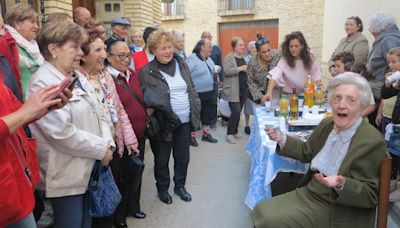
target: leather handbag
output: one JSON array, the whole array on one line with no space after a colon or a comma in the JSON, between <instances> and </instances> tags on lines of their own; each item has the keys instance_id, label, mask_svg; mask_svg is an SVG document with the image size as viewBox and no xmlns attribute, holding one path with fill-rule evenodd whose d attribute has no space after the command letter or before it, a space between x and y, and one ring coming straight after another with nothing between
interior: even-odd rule
<instances>
[{"instance_id":1,"label":"leather handbag","mask_svg":"<svg viewBox=\"0 0 400 228\"><path fill-rule=\"evenodd\" d=\"M146 135L150 137L152 137L156 135L160 130L160 128L158 122L158 121L153 115L149 116L147 112L146 107L144 103L140 97L134 92L132 88L131 88L125 83L121 80L116 78L113 78L116 83L120 85L128 92L133 96L142 107L146 114L147 118L147 126Z\"/></svg>"},{"instance_id":2,"label":"leather handbag","mask_svg":"<svg viewBox=\"0 0 400 228\"><path fill-rule=\"evenodd\" d=\"M141 182L142 178L143 171L145 166L144 162L136 156L132 154L131 155L127 155L128 157L129 158L124 161L126 162L123 166L123 171L124 169L122 176L123 180L126 181L127 184L132 191L135 192L137 191Z\"/></svg>"},{"instance_id":3,"label":"leather handbag","mask_svg":"<svg viewBox=\"0 0 400 228\"><path fill-rule=\"evenodd\" d=\"M110 167L108 166L103 167L100 162L101 161L96 161L95 165L90 178L88 190L89 198L89 214L93 217L104 217L112 215L116 209L120 202L122 197L114 180Z\"/></svg>"}]
</instances>

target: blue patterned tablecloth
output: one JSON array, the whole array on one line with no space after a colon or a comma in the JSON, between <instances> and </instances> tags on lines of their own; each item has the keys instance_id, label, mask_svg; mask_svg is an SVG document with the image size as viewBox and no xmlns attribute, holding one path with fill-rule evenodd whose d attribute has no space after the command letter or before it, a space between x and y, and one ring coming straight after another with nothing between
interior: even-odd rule
<instances>
[{"instance_id":1,"label":"blue patterned tablecloth","mask_svg":"<svg viewBox=\"0 0 400 228\"><path fill-rule=\"evenodd\" d=\"M256 114L253 121L251 132L247 147L247 151L250 156L252 161L249 180L249 188L245 200L246 205L251 209L255 207L257 203L265 199L268 199L272 197L271 188L271 184L278 172L284 172L305 173L308 167L308 164L303 164L293 159L280 156L276 152L277 143L270 140L264 130L266 124L279 125L279 119L272 114L275 114L266 112L265 107L260 106L256 108Z\"/></svg>"}]
</instances>

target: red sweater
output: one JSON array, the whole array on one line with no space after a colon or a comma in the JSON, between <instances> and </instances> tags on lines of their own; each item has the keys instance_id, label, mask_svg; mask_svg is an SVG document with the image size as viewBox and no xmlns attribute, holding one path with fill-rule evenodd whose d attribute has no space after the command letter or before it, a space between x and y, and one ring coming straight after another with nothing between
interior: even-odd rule
<instances>
[{"instance_id":1,"label":"red sweater","mask_svg":"<svg viewBox=\"0 0 400 228\"><path fill-rule=\"evenodd\" d=\"M147 117L145 112L143 108L137 100L127 91L123 87L117 83L115 83L117 90L118 94L127 114L130 121L132 125L137 138L138 139L144 139L147 127ZM128 85L143 101L143 93L140 87L138 78L137 74L130 71L130 76ZM119 78L125 83L126 83L126 78Z\"/></svg>"},{"instance_id":2,"label":"red sweater","mask_svg":"<svg viewBox=\"0 0 400 228\"><path fill-rule=\"evenodd\" d=\"M135 69L135 73L138 74L141 68L142 68L149 63L146 52L144 50L139 52L134 52L132 55L132 59L134 62Z\"/></svg>"}]
</instances>

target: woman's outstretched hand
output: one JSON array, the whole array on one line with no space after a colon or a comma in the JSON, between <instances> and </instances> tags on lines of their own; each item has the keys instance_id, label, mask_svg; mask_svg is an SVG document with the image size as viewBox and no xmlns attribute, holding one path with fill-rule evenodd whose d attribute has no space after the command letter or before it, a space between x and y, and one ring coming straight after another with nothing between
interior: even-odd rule
<instances>
[{"instance_id":1,"label":"woman's outstretched hand","mask_svg":"<svg viewBox=\"0 0 400 228\"><path fill-rule=\"evenodd\" d=\"M332 188L339 189L343 188L344 182L345 184L345 179L344 177L340 175L330 176L326 176L319 172L315 174L314 177L317 181L326 186Z\"/></svg>"}]
</instances>

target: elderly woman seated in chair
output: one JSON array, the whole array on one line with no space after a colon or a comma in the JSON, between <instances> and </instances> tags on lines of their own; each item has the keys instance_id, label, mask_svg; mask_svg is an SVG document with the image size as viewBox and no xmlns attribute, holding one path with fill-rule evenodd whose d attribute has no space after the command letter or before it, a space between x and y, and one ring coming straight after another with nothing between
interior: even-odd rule
<instances>
[{"instance_id":1,"label":"elderly woman seated in chair","mask_svg":"<svg viewBox=\"0 0 400 228\"><path fill-rule=\"evenodd\" d=\"M375 209L377 205L379 185L380 165L386 155L386 147L382 135L366 121L362 117L362 112L369 103L371 94L363 91L369 91L368 81L354 73L347 72L337 76L330 81L328 88L328 99L333 111L333 116L323 119L306 143L285 134L276 129L265 128L270 138L279 144L278 153L283 156L291 157L305 163L310 163L310 167L301 184L302 186L291 192L277 196L259 203L250 215L256 227L271 227L275 228L284 227L352 227L374 227L375 219Z\"/></svg>"}]
</instances>

